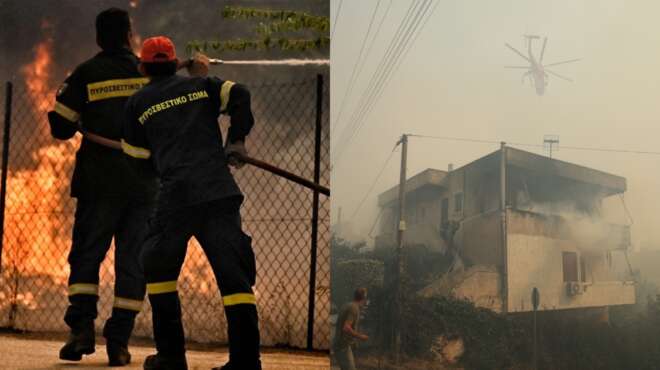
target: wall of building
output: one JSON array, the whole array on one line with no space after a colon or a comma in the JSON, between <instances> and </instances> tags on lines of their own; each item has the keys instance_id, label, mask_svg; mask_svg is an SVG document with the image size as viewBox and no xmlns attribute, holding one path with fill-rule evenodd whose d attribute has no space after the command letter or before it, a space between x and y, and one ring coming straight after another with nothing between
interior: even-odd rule
<instances>
[{"instance_id":1,"label":"wall of building","mask_svg":"<svg viewBox=\"0 0 660 370\"><path fill-rule=\"evenodd\" d=\"M501 269L503 261L501 234L501 215L499 211L492 211L487 213L465 219L456 233L455 242L462 258L467 266L476 265L495 266Z\"/></svg>"},{"instance_id":2,"label":"wall of building","mask_svg":"<svg viewBox=\"0 0 660 370\"><path fill-rule=\"evenodd\" d=\"M500 182L499 167L484 167L479 161L469 165L464 168L464 178L465 198L464 217L468 218L483 213L495 210L500 208ZM488 163L495 165L494 161L491 158Z\"/></svg>"},{"instance_id":3,"label":"wall of building","mask_svg":"<svg viewBox=\"0 0 660 370\"><path fill-rule=\"evenodd\" d=\"M625 268L624 254L605 250L599 252L582 250L578 242L573 239L564 238L564 234L556 232L560 229L555 223L544 224L543 217L532 217L527 213L509 210L507 214L508 227L507 240L507 303L509 312L517 312L532 311L531 292L534 287L540 290L541 298L540 310L594 307L635 303L634 285L620 272ZM580 260L585 262L578 262L579 280L584 282L586 289L583 293L572 296L567 293L566 282L564 281L563 252L575 252Z\"/></svg>"}]
</instances>

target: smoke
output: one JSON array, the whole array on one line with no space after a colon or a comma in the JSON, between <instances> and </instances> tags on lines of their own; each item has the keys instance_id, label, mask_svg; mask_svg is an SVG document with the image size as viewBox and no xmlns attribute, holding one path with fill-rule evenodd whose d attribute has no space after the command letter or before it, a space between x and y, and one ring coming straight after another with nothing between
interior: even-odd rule
<instances>
[{"instance_id":1,"label":"smoke","mask_svg":"<svg viewBox=\"0 0 660 370\"><path fill-rule=\"evenodd\" d=\"M254 1L225 1L203 0L192 3L188 2L146 0L147 1L106 0L83 2L72 0L57 1L53 0L37 1L2 0L0 4L0 22L3 26L0 32L0 45L3 55L0 61L0 79L20 81L19 68L33 60L33 48L47 37L53 37L53 80L58 84L78 64L94 55L98 50L95 41L94 21L97 14L105 8L118 7L130 11L135 35L142 39L156 35L168 35L175 43L179 57L186 57L186 45L190 40L249 38L255 37L253 29L256 22L222 19L221 9L228 5L300 10L319 15L329 15L329 0L302 1L298 0L283 2L274 0ZM215 67L214 72L225 74L242 81L247 78L276 80L327 71L327 67L310 66L300 67L226 67ZM227 60L237 59L328 58L329 49L303 52L272 50L263 51L229 52L219 56ZM45 21L49 24L49 36L42 26Z\"/></svg>"},{"instance_id":2,"label":"smoke","mask_svg":"<svg viewBox=\"0 0 660 370\"><path fill-rule=\"evenodd\" d=\"M110 7L117 7L128 10L133 23L134 49L138 48L141 39L156 35L167 35L176 43L178 58L186 58L186 44L192 40L230 39L255 37L254 28L259 21L224 20L220 14L224 6L233 5L274 9L293 9L320 15L329 15L329 0L306 1L294 0L284 3L280 1L224 1L202 0L195 3L147 0L106 0L82 3L74 0L52 1L34 1L1 0L0 21L3 25L0 35L0 50L4 51L0 63L0 79L14 81L18 93L23 89L29 90L32 100L38 100L36 117L23 124L34 126L42 125L38 116L52 107L52 93L76 66L100 51L95 41L95 17L101 11ZM230 61L252 59L327 59L330 51L326 49L312 51L250 50L243 52L227 52L216 56L228 61L227 65L212 66L209 74L244 83L253 89L253 105L260 111L259 123L278 128L273 130L279 141L284 136L288 148L295 146L313 129L314 111L308 107L315 107L315 86L311 82L318 73L328 74L328 65L311 64L297 65L246 65ZM273 96L272 89L260 88L265 83L292 83L302 84L282 91L280 96ZM19 135L32 133L34 129L20 131ZM289 114L282 115L282 109L289 109ZM268 144L265 140L257 145ZM265 91L267 96L262 96L261 91Z\"/></svg>"},{"instance_id":3,"label":"smoke","mask_svg":"<svg viewBox=\"0 0 660 370\"><path fill-rule=\"evenodd\" d=\"M589 197L583 195L579 200L581 204L575 199L569 199L553 202L539 202L531 201L527 192L520 190L517 194L517 199L526 198L527 202L519 202L516 208L531 217L542 218L541 223L533 222L529 225L539 225L543 229L533 231L541 235L548 235L554 239L570 240L582 255L605 260L605 264L609 266L610 270L598 270L600 279L625 280L631 280L632 274L628 260L627 253L631 246L631 228L626 219L625 211L621 204L616 205L617 201L623 196L619 194L604 198L604 194L596 191ZM584 203L585 199L589 199L588 205ZM560 189L556 190L560 193L565 193Z\"/></svg>"}]
</instances>

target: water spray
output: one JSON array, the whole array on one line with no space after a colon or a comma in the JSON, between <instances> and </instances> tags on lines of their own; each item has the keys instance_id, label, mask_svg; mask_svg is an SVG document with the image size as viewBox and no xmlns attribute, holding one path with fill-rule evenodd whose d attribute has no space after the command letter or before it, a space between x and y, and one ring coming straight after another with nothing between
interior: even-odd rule
<instances>
[{"instance_id":1,"label":"water spray","mask_svg":"<svg viewBox=\"0 0 660 370\"><path fill-rule=\"evenodd\" d=\"M226 60L214 58L209 58L210 65L251 65L284 66L318 66L329 65L329 59L290 59L268 60ZM181 64L179 68L184 68L189 67L193 61L192 57Z\"/></svg>"},{"instance_id":2,"label":"water spray","mask_svg":"<svg viewBox=\"0 0 660 370\"><path fill-rule=\"evenodd\" d=\"M208 60L211 65L227 64L228 65L280 65L293 66L316 65L329 65L329 59L292 59L270 60L225 60L213 58Z\"/></svg>"}]
</instances>

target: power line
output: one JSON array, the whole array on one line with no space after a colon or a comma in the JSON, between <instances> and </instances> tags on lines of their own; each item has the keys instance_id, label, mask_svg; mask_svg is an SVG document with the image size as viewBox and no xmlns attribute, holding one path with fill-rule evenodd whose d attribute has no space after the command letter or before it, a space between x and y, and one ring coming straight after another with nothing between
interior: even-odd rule
<instances>
[{"instance_id":1,"label":"power line","mask_svg":"<svg viewBox=\"0 0 660 370\"><path fill-rule=\"evenodd\" d=\"M379 172L371 185L365 195L359 203L355 210L351 216L350 220L353 220L367 199L371 194L374 188L390 161L395 151L399 144L399 142L397 142L387 158Z\"/></svg>"},{"instance_id":2,"label":"power line","mask_svg":"<svg viewBox=\"0 0 660 370\"><path fill-rule=\"evenodd\" d=\"M359 117L356 118L356 127L353 131L351 137L346 145L348 146L363 126L368 116L371 112L380 98L391 80L391 78L396 72L407 55L414 42L433 12L430 13L428 17L424 18L430 7L432 1L430 0L422 11L421 14L418 12L414 26L408 29L408 37L405 44L400 44L401 47L395 58L384 75L379 86L378 86L371 99L360 113ZM420 29L419 25L423 18L424 20ZM440 3L436 2L436 7ZM414 39L410 42L411 37Z\"/></svg>"},{"instance_id":3,"label":"power line","mask_svg":"<svg viewBox=\"0 0 660 370\"><path fill-rule=\"evenodd\" d=\"M331 40L333 37L336 29L337 21L338 21L342 6L343 0L340 0L336 14L334 23L333 23L331 35Z\"/></svg>"},{"instance_id":4,"label":"power line","mask_svg":"<svg viewBox=\"0 0 660 370\"><path fill-rule=\"evenodd\" d=\"M640 150L606 148L573 146L560 146L561 149L589 151L600 152L623 153L635 154L654 155L660 155L660 152ZM441 136L408 134L409 137L414 137L434 139L449 141L468 142L478 143L499 144L503 142L503 141L478 139L455 137ZM504 141L508 145L515 146L536 147L541 149L544 145L519 142L510 142Z\"/></svg>"},{"instance_id":5,"label":"power line","mask_svg":"<svg viewBox=\"0 0 660 370\"><path fill-rule=\"evenodd\" d=\"M364 38L361 46L360 51L354 65L351 75L349 79L349 85L345 93L343 94L338 115L335 119L335 122L339 121L344 109L347 97L350 96L353 87L355 83L355 79L354 78L361 60L365 47L367 41L371 32L371 29L381 1L378 0L375 8L372 14L367 31Z\"/></svg>"},{"instance_id":6,"label":"power line","mask_svg":"<svg viewBox=\"0 0 660 370\"><path fill-rule=\"evenodd\" d=\"M374 42L376 37L377 37L388 14L392 4L392 0L390 0L390 1L386 10L383 16L380 21L373 38L372 39L369 48L365 57L366 58L369 56L372 49L375 43ZM362 71L364 67L365 63L363 62L359 69L357 75L358 73L358 77Z\"/></svg>"},{"instance_id":7,"label":"power line","mask_svg":"<svg viewBox=\"0 0 660 370\"><path fill-rule=\"evenodd\" d=\"M490 140L475 139L467 138L454 137L444 136L422 135L416 134L407 134L407 136L412 137L425 138L442 140L449 141L453 141L470 142L477 143L498 144L502 141Z\"/></svg>"},{"instance_id":8,"label":"power line","mask_svg":"<svg viewBox=\"0 0 660 370\"><path fill-rule=\"evenodd\" d=\"M637 150L617 149L605 148L585 147L567 146L560 146L561 149L578 150L588 151L609 152L623 153L640 154L656 155L660 155L660 152L649 151Z\"/></svg>"},{"instance_id":9,"label":"power line","mask_svg":"<svg viewBox=\"0 0 660 370\"><path fill-rule=\"evenodd\" d=\"M345 141L345 147L348 147L361 127L365 114L381 94L383 85L390 75L393 67L400 56L403 49L410 39L411 31L419 22L424 6L428 0L423 3L416 2L415 5L420 4L413 12L415 13L412 19L405 26L402 36L398 38L397 42L392 51L383 69L381 74L379 74L372 90L370 91L365 103L359 105L352 115L348 128L349 128L348 135Z\"/></svg>"},{"instance_id":10,"label":"power line","mask_svg":"<svg viewBox=\"0 0 660 370\"><path fill-rule=\"evenodd\" d=\"M372 82L363 95L361 101L362 102L354 112L349 123L346 128L345 133L348 134L341 137L345 140L340 140L340 144L344 144L344 148L348 147L363 125L366 118L380 98L392 75L393 69L399 65L403 59L399 59L405 51L404 58L411 45L410 41L413 36L415 40L421 29L419 26L426 15L433 1L429 0L413 10L413 6L420 3L412 3L408 11L415 13L414 17L411 22L404 21L400 26L400 30L405 28L404 34L399 33L399 37L393 39L392 47L383 59L387 59L379 67L383 66L376 72L372 78ZM339 160L343 151L341 151L337 160ZM428 18L421 24L425 25Z\"/></svg>"},{"instance_id":11,"label":"power line","mask_svg":"<svg viewBox=\"0 0 660 370\"><path fill-rule=\"evenodd\" d=\"M393 74L397 73L400 66L407 56L411 48L415 43L421 32L425 27L429 20L435 12L437 8L440 3L440 1L436 1L434 7L426 18L417 32L414 36L412 42L410 42L407 48L404 52L403 56L395 68Z\"/></svg>"},{"instance_id":12,"label":"power line","mask_svg":"<svg viewBox=\"0 0 660 370\"><path fill-rule=\"evenodd\" d=\"M413 8L416 3L413 1L408 8L407 12L402 19L393 37L388 46L384 55L381 59L379 63L359 101L362 104L375 82L379 74L390 55L394 45L400 37L401 31L407 22ZM335 147L339 148L339 144L344 140L350 130L350 125L351 121L350 120L340 135L340 140L336 141ZM342 150L337 158L338 159L332 162L336 162L344 151Z\"/></svg>"},{"instance_id":13,"label":"power line","mask_svg":"<svg viewBox=\"0 0 660 370\"><path fill-rule=\"evenodd\" d=\"M384 208L381 208L371 228L370 229L368 236L372 239L374 239L373 234L373 232L381 216L384 211Z\"/></svg>"},{"instance_id":14,"label":"power line","mask_svg":"<svg viewBox=\"0 0 660 370\"><path fill-rule=\"evenodd\" d=\"M390 0L386 9L382 16L378 25L369 44L367 51L358 69L356 76L359 76L361 75L363 69L366 64L366 60L368 59L375 44L375 41L379 34L384 22L388 15L392 5L393 1L394 0ZM333 119L336 125L339 121L339 116L341 116L342 109L340 109L340 115ZM354 84L358 78L356 77L355 79L351 79L351 84ZM347 93L344 98L349 94ZM340 130L335 130L338 132ZM342 106L343 109L343 103Z\"/></svg>"}]
</instances>

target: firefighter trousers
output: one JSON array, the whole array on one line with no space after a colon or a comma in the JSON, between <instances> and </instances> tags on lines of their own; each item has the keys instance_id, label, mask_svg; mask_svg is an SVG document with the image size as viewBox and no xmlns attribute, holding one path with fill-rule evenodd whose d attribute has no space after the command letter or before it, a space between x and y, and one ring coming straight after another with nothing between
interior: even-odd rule
<instances>
[{"instance_id":1,"label":"firefighter trousers","mask_svg":"<svg viewBox=\"0 0 660 370\"><path fill-rule=\"evenodd\" d=\"M103 335L109 340L126 347L134 326L135 317L142 307L146 288L139 258L142 244L147 235L147 222L152 211L152 205L139 203L134 201L108 198L109 199L78 199L73 230L73 241L68 260L71 270L69 278L69 304L64 319L74 333L86 330L93 330L94 320L97 316L97 306L99 287L99 270L114 237L115 243L115 293L112 313L105 325Z\"/></svg>"},{"instance_id":2,"label":"firefighter trousers","mask_svg":"<svg viewBox=\"0 0 660 370\"><path fill-rule=\"evenodd\" d=\"M150 234L144 248L142 258L147 286L147 290L153 313L154 338L159 355L176 357L185 355L185 341L181 315L181 309L177 288L177 281L186 254L188 242L193 235L198 240L213 270L223 301L228 327L229 351L231 368L246 370L261 369L259 354L259 333L256 300L252 290L256 276L255 258L251 244L251 238L241 230L240 211L241 197L208 202L167 212L157 211L155 216L150 222Z\"/></svg>"}]
</instances>

